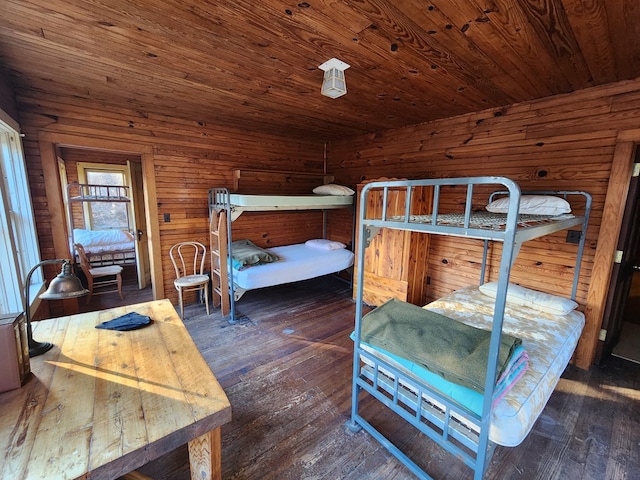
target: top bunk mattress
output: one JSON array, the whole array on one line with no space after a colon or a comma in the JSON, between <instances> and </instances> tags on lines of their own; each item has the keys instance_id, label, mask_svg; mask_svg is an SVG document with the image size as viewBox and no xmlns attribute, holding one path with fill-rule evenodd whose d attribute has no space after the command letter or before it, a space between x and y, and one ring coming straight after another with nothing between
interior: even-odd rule
<instances>
[{"instance_id":1,"label":"top bunk mattress","mask_svg":"<svg viewBox=\"0 0 640 480\"><path fill-rule=\"evenodd\" d=\"M269 250L280 258L277 262L253 266L239 270L233 268L233 281L236 286L248 290L300 281L340 271L353 265L354 253L346 249L326 250L311 247L304 244L291 245L269 248Z\"/></svg>"},{"instance_id":2,"label":"top bunk mattress","mask_svg":"<svg viewBox=\"0 0 640 480\"><path fill-rule=\"evenodd\" d=\"M517 243L526 241L576 226L581 226L584 235L593 199L588 193L580 191L556 190L522 191L514 181L508 178L489 176L414 180L374 181L364 186L360 192L361 204L368 205L366 218L359 219L359 223L366 228L389 228L496 241L509 241L513 232ZM490 191L489 203L480 198ZM570 205L568 198L576 199Z\"/></svg>"},{"instance_id":3,"label":"top bunk mattress","mask_svg":"<svg viewBox=\"0 0 640 480\"><path fill-rule=\"evenodd\" d=\"M468 222L463 213L441 213L436 216L430 215L390 216L386 221L378 220L378 226L396 228L402 228L429 233L440 233L455 236L503 241L507 230L507 214L483 212L474 212L468 216ZM536 238L573 227L582 225L585 221L585 216L576 216L571 214L551 215L519 214L517 218L516 229L516 242L522 242ZM376 224L375 220L369 223Z\"/></svg>"},{"instance_id":4,"label":"top bunk mattress","mask_svg":"<svg viewBox=\"0 0 640 480\"><path fill-rule=\"evenodd\" d=\"M309 195L258 195L236 194L230 194L230 202L232 206L254 211L267 210L278 210L315 209L340 208L352 205L353 201L353 196L345 195L321 195L317 194Z\"/></svg>"},{"instance_id":5,"label":"top bunk mattress","mask_svg":"<svg viewBox=\"0 0 640 480\"><path fill-rule=\"evenodd\" d=\"M527 436L552 393L575 349L585 323L584 314L575 310L566 315L555 315L507 303L502 331L522 339L522 344L529 357L529 366L525 373L507 394L494 407L491 415L490 440L503 446L517 446ZM489 330L493 321L494 299L482 294L477 287L467 287L429 304L425 308L475 327ZM443 384L437 384L439 388L460 403L466 405L474 404L481 409L482 395L469 389L442 380ZM407 360L391 355L383 355L386 359L414 377L419 377L425 370ZM363 345L366 350L371 352L373 348Z\"/></svg>"}]
</instances>

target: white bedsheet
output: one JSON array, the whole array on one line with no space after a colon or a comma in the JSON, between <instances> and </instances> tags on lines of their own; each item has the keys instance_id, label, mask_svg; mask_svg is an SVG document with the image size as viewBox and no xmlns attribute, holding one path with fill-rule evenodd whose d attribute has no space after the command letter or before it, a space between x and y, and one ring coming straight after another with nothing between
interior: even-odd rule
<instances>
[{"instance_id":1,"label":"white bedsheet","mask_svg":"<svg viewBox=\"0 0 640 480\"><path fill-rule=\"evenodd\" d=\"M346 249L326 250L310 247L304 244L296 244L286 246L274 247L268 249L279 257L278 261L272 263L254 266L240 270L233 269L233 280L236 285L247 290L260 288L304 280L336 272L349 267L353 264L354 253Z\"/></svg>"},{"instance_id":2,"label":"white bedsheet","mask_svg":"<svg viewBox=\"0 0 640 480\"><path fill-rule=\"evenodd\" d=\"M536 311L530 308L507 304L503 327L504 332L522 339L522 344L529 356L529 367L523 376L494 408L491 415L490 440L503 446L515 446L521 443L531 430L536 420L546 404L574 351L583 328L585 321L583 314L575 310L564 316ZM477 287L467 287L431 303L424 307L472 326L489 330L493 319L494 299L482 294ZM383 354L386 360L406 372L408 370ZM364 348L370 352L371 348Z\"/></svg>"},{"instance_id":3,"label":"white bedsheet","mask_svg":"<svg viewBox=\"0 0 640 480\"><path fill-rule=\"evenodd\" d=\"M84 248L87 255L91 256L107 254L117 254L124 252L135 251L135 243L133 235L130 232L118 230L96 231L78 229L74 229L74 234L73 238L69 238L70 247L70 251L75 252L74 243L80 243Z\"/></svg>"},{"instance_id":4,"label":"white bedsheet","mask_svg":"<svg viewBox=\"0 0 640 480\"><path fill-rule=\"evenodd\" d=\"M95 255L113 254L117 254L123 252L135 251L135 245L133 241L129 242L116 244L104 245L94 245L84 249L88 256Z\"/></svg>"},{"instance_id":5,"label":"white bedsheet","mask_svg":"<svg viewBox=\"0 0 640 480\"><path fill-rule=\"evenodd\" d=\"M124 249L120 246L127 245L134 246L134 237L130 232L117 229L111 230L96 230L74 229L73 232L73 242L82 244L85 250L93 250L99 247L108 247L117 245L119 249Z\"/></svg>"}]
</instances>

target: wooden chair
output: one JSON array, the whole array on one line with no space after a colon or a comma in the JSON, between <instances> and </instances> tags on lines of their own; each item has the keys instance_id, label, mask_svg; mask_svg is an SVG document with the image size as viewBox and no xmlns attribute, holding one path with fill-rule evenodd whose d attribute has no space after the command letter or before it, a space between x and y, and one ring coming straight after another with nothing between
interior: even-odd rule
<instances>
[{"instance_id":1,"label":"wooden chair","mask_svg":"<svg viewBox=\"0 0 640 480\"><path fill-rule=\"evenodd\" d=\"M173 283L178 293L181 319L184 317L183 292L194 291L199 291L203 293L206 306L207 315L210 315L208 288L209 280L209 276L204 273L204 267L206 256L206 246L198 242L181 242L172 246L170 250L170 257L176 273L176 278Z\"/></svg>"},{"instance_id":2,"label":"wooden chair","mask_svg":"<svg viewBox=\"0 0 640 480\"><path fill-rule=\"evenodd\" d=\"M89 261L83 246L77 242L74 246L79 255L81 268L87 279L89 293L86 298L86 303L88 303L93 295L103 294L107 293L118 292L122 300L124 297L122 291L122 278L121 274L123 269L120 265L116 265L97 267L92 267ZM105 290L104 288L115 284L116 288ZM95 293L94 289L101 289ZM105 280L99 280L105 278Z\"/></svg>"}]
</instances>

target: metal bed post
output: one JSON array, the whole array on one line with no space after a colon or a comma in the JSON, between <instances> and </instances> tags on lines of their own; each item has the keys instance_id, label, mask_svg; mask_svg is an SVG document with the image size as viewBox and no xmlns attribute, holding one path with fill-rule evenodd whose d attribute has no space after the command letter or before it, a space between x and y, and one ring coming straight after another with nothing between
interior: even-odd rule
<instances>
[{"instance_id":1,"label":"metal bed post","mask_svg":"<svg viewBox=\"0 0 640 480\"><path fill-rule=\"evenodd\" d=\"M358 405L360 388L358 384L358 380L360 368L360 354L359 350L361 329L360 327L362 316L363 305L364 273L364 254L358 254L356 260L357 276L356 299L354 339L354 356L352 374L352 399L351 418L347 423L348 428L354 432L358 431L362 428L356 421L358 414ZM365 224L364 220L366 211L367 200L367 196L372 184L370 183L364 186L360 195L359 210L358 214L360 219L358 231L357 244L360 250L366 248L364 232L365 228ZM384 210L387 205L383 201L383 215L386 215ZM386 188L385 190L385 200L386 198Z\"/></svg>"},{"instance_id":2,"label":"metal bed post","mask_svg":"<svg viewBox=\"0 0 640 480\"><path fill-rule=\"evenodd\" d=\"M225 261L225 267L228 271L230 303L230 323L236 323L235 296L235 287L233 270L231 262L232 262L232 226L230 193L228 189L223 189L224 201L224 207L227 213L226 217L227 227L227 239L228 257Z\"/></svg>"}]
</instances>

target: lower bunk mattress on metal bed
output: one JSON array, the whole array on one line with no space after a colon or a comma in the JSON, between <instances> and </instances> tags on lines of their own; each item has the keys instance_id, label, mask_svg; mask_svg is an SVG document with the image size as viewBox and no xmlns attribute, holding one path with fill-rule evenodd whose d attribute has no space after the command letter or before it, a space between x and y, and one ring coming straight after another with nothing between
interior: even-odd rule
<instances>
[{"instance_id":1,"label":"lower bunk mattress on metal bed","mask_svg":"<svg viewBox=\"0 0 640 480\"><path fill-rule=\"evenodd\" d=\"M233 281L236 286L248 290L301 281L337 272L349 268L353 263L354 253L346 249L325 250L314 248L304 244L285 245L266 249L276 255L279 259L272 263L261 264L241 269L233 268Z\"/></svg>"},{"instance_id":2,"label":"lower bunk mattress on metal bed","mask_svg":"<svg viewBox=\"0 0 640 480\"><path fill-rule=\"evenodd\" d=\"M584 316L581 312L574 310L564 315L548 313L530 307L513 304L507 301L502 332L522 340L522 346L528 354L528 367L524 373L505 395L495 402L492 412L489 438L492 442L505 446L515 446L521 443L530 431L549 398L573 354L585 322ZM380 348L361 342L362 349L383 360L407 376L410 381L399 380L405 387L411 389L411 382L417 381L431 386L477 414L481 413L483 397L481 393L446 380L403 357L392 354ZM489 330L492 324L495 299L484 294L476 287L466 287L429 304L425 308L474 327ZM475 423L458 418L460 422L477 431ZM430 397L429 402L439 405L438 401ZM365 364L371 364L363 354L362 359Z\"/></svg>"}]
</instances>

